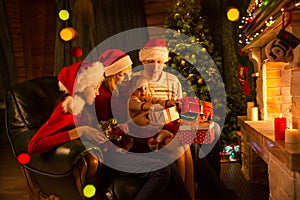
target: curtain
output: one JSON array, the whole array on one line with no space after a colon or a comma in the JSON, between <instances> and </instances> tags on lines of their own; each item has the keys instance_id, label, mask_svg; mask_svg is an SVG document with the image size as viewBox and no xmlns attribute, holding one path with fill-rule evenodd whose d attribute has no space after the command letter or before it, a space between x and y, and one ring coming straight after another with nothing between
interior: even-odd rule
<instances>
[{"instance_id":1,"label":"curtain","mask_svg":"<svg viewBox=\"0 0 300 200\"><path fill-rule=\"evenodd\" d=\"M0 54L0 71L1 69L0 78L0 102L2 102L4 98L5 92L5 90L9 88L16 83L16 68L14 55L11 37L10 27L9 25L6 7L5 2L4 0L0 0Z\"/></svg>"},{"instance_id":2,"label":"curtain","mask_svg":"<svg viewBox=\"0 0 300 200\"><path fill-rule=\"evenodd\" d=\"M63 21L57 18L55 50L55 58L54 75L57 75L63 66L67 66L85 58L91 51L94 48L100 43L110 37L127 30L136 28L145 27L147 26L144 8L144 4L143 0L63 0L56 0L56 9L57 13L62 9L66 9L70 12L71 20ZM59 37L59 32L62 28L70 26L77 30L78 36L70 42L64 42ZM69 53L73 47L78 47L82 49L83 53L82 57L78 58L72 57ZM131 57L134 63L138 63L137 51L128 53ZM138 34L134 37L136 41L146 41L145 34ZM130 45L131 40L127 42L126 38L119 38L121 45Z\"/></svg>"}]
</instances>

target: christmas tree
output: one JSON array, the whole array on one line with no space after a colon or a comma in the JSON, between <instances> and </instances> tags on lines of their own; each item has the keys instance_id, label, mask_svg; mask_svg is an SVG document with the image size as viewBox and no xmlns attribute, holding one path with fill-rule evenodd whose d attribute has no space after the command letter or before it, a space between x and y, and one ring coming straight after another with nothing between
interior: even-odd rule
<instances>
[{"instance_id":1,"label":"christmas tree","mask_svg":"<svg viewBox=\"0 0 300 200\"><path fill-rule=\"evenodd\" d=\"M183 88L184 93L189 93L191 88L198 98L202 100L213 101L214 109L224 108L224 99L211 98L211 86L213 85L214 89L220 87L220 88L224 87L223 82L219 75L222 74L222 59L216 49L207 24L206 18L202 16L200 1L198 0L183 1L179 0L175 0L173 7L169 8L169 14L166 19L165 24L165 28L175 31L171 38L167 38L169 48L171 48L170 59L167 66L169 66L177 71L182 75L181 79L186 79L191 87ZM183 56L173 52L183 52L187 49L190 51ZM194 47L194 43L198 44L202 47L200 50ZM180 35L181 33L189 37L183 40ZM215 121L221 120L219 116L213 116ZM201 66L196 69L195 66Z\"/></svg>"},{"instance_id":2,"label":"christmas tree","mask_svg":"<svg viewBox=\"0 0 300 200\"><path fill-rule=\"evenodd\" d=\"M245 104L245 96L243 96L241 92L227 92L235 88L240 88L239 84L234 81L230 81L226 86L226 92L225 96L220 95L215 98L210 98L216 94L212 94L215 88L221 88L220 92L225 85L218 75L219 73L223 78L225 77L223 63L222 54L218 51L209 29L209 25L206 16L202 13L200 0L192 0L188 1L180 0L174 0L174 4L169 10L169 14L165 22L165 28L173 30L175 32L172 37L167 38L168 43L168 47L174 47L174 52L183 51L187 48L191 49L194 47L191 44L195 42L201 45L202 49L194 50L190 51L191 53L184 56L174 53L170 53L170 60L168 65L183 75L185 77L180 77L187 79L193 90L198 98L204 100L212 101L215 113L216 110L217 115L214 115L213 120L224 126L223 127L220 140L222 147L237 141L236 130L238 130L237 121L237 116L243 114L241 111L241 105ZM178 42L179 34L176 33L184 34L188 36L190 41L184 41ZM226 69L226 73L236 72L236 68ZM183 87L183 91L188 93L190 89ZM197 64L201 66L198 70L194 70ZM213 60L213 65L209 60ZM231 79L234 79L234 74Z\"/></svg>"}]
</instances>

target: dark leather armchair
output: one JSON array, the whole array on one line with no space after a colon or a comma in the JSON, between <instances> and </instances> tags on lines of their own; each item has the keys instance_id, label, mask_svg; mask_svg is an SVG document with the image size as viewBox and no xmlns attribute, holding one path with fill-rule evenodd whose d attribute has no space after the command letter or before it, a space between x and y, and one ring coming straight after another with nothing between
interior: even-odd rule
<instances>
[{"instance_id":1,"label":"dark leather armchair","mask_svg":"<svg viewBox=\"0 0 300 200\"><path fill-rule=\"evenodd\" d=\"M99 148L91 146L86 148L79 139L65 143L52 151L39 155L31 155L30 163L24 164L20 164L27 183L29 195L31 199L76 200L83 199L87 199L82 192L86 184L92 183L100 192L99 169L101 162L90 154L96 154L98 158L101 158L101 152ZM54 108L64 95L59 91L56 77L43 77L30 80L17 84L12 88L6 92L6 96L5 100L6 106L6 119L7 133L14 155L16 158L22 153L27 153L27 147L31 138L43 123L48 119ZM109 188L104 188L103 192L96 195L93 199L132 199L139 189L141 184L134 180L127 181L123 178L113 180Z\"/></svg>"}]
</instances>

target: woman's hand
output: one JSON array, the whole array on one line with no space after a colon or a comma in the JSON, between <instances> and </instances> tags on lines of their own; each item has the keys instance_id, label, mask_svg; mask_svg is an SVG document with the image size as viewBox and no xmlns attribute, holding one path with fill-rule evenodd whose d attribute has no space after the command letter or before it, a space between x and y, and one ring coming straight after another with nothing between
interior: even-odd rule
<instances>
[{"instance_id":1,"label":"woman's hand","mask_svg":"<svg viewBox=\"0 0 300 200\"><path fill-rule=\"evenodd\" d=\"M108 140L107 139L104 134L100 130L90 126L79 126L81 127L77 127L77 131L79 136L82 138L86 139L94 143L101 144Z\"/></svg>"}]
</instances>

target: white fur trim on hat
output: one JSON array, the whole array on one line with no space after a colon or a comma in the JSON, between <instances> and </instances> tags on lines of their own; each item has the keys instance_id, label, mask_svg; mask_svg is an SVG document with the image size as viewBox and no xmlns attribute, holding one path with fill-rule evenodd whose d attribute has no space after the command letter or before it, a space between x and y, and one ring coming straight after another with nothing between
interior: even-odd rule
<instances>
[{"instance_id":1,"label":"white fur trim on hat","mask_svg":"<svg viewBox=\"0 0 300 200\"><path fill-rule=\"evenodd\" d=\"M163 62L167 62L169 58L169 52L167 48L165 47L145 47L139 51L139 60L141 61L150 60L154 60L159 59L165 61Z\"/></svg>"},{"instance_id":2,"label":"white fur trim on hat","mask_svg":"<svg viewBox=\"0 0 300 200\"><path fill-rule=\"evenodd\" d=\"M114 75L120 72L127 67L132 65L132 62L129 56L127 55L123 57L110 65L105 67L105 76L109 76Z\"/></svg>"},{"instance_id":3,"label":"white fur trim on hat","mask_svg":"<svg viewBox=\"0 0 300 200\"><path fill-rule=\"evenodd\" d=\"M102 83L104 79L104 67L102 63L98 62L94 62L93 64L85 69L83 69L77 74L75 87L75 93L77 92L83 92L86 87L92 86L96 88L97 85ZM70 96L66 97L66 98L62 104L65 113L72 113L76 115L80 113L84 107L86 103L84 99L76 94L74 96L74 97ZM60 81L59 83L59 87L61 91L63 91L67 92L66 88L64 86Z\"/></svg>"},{"instance_id":4,"label":"white fur trim on hat","mask_svg":"<svg viewBox=\"0 0 300 200\"><path fill-rule=\"evenodd\" d=\"M84 69L77 74L75 87L75 93L78 92L83 92L86 87L92 86L96 87L98 85L99 81L103 80L104 68L103 64L102 63L97 61L98 62L95 62L90 66L86 69Z\"/></svg>"},{"instance_id":5,"label":"white fur trim on hat","mask_svg":"<svg viewBox=\"0 0 300 200\"><path fill-rule=\"evenodd\" d=\"M63 92L68 93L68 91L64 85L59 81L58 82L59 90Z\"/></svg>"}]
</instances>

